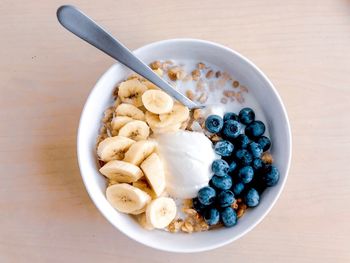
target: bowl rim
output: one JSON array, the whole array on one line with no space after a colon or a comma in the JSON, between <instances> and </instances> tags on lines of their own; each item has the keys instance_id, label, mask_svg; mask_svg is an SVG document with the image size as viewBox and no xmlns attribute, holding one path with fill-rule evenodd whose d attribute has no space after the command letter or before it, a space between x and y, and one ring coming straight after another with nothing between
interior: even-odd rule
<instances>
[{"instance_id":1,"label":"bowl rim","mask_svg":"<svg viewBox=\"0 0 350 263\"><path fill-rule=\"evenodd\" d=\"M82 109L77 132L77 156L79 169L85 188L94 204L102 215L117 229L131 239L148 247L167 252L186 253L202 252L212 250L229 244L245 235L257 226L264 219L274 206L279 198L285 186L289 173L292 156L292 139L290 123L286 109L280 96L275 87L268 77L250 60L236 51L223 45L213 42L205 40L190 38L175 38L173 39L167 39L154 42L144 45L134 50L135 53L140 52L145 49L154 48L170 43L191 43L202 44L225 50L238 57L245 62L263 78L270 87L275 95L286 121L287 134L288 142L286 143L288 146L288 160L286 166L286 173L284 179L281 183L281 186L272 202L268 206L267 208L252 225L240 233L224 241L194 249L183 249L171 248L171 249L160 246L158 246L144 242L129 234L129 232L125 231L114 224L112 222L100 206L98 201L93 194L89 185L87 176L84 175L82 168L83 164L80 153L81 143L82 125L84 113L89 102L92 98L92 96L96 91L97 86L107 77L116 65L120 65L120 63L116 62L107 69L97 81L89 93Z\"/></svg>"}]
</instances>

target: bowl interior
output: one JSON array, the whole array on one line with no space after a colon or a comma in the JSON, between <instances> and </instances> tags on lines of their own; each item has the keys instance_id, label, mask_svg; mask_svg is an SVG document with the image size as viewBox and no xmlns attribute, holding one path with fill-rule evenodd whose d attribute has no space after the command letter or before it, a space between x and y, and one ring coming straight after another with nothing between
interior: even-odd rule
<instances>
[{"instance_id":1,"label":"bowl interior","mask_svg":"<svg viewBox=\"0 0 350 263\"><path fill-rule=\"evenodd\" d=\"M248 211L235 227L229 229L225 228L190 235L186 234L173 234L162 231L149 231L145 230L129 216L118 212L109 204L105 197L106 181L98 171L98 166L95 151L95 143L101 123L101 118L105 109L112 104L112 93L117 83L124 79L131 72L120 64L113 65L99 80L92 91L86 103L81 117L78 135L78 154L80 170L89 195L103 215L119 230L133 239L148 246L162 250L178 252L191 252L209 250L226 244L242 236L259 223L272 207L279 195L285 183L289 168L291 153L291 138L289 125L286 112L279 96L270 81L265 77L263 73L250 62L234 51L219 45L205 41L184 39L157 42L138 49L134 53L147 64L157 59L192 59L196 61L208 62L216 65L246 85L257 99L267 122L267 128L273 143L271 151L274 157L275 165L279 168L281 175L279 183L274 187L268 189L264 192L259 206Z\"/></svg>"}]
</instances>

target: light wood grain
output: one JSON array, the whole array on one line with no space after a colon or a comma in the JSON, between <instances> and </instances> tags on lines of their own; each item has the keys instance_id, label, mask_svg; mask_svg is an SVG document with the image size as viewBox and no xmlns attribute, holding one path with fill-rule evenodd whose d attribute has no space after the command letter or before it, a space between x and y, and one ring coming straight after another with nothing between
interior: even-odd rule
<instances>
[{"instance_id":1,"label":"light wood grain","mask_svg":"<svg viewBox=\"0 0 350 263\"><path fill-rule=\"evenodd\" d=\"M235 49L251 59L273 80L287 107L293 131L293 157L290 175L285 190L273 210L256 229L238 241L225 247L201 254L181 255L155 251L130 240L113 228L99 213L90 200L83 186L76 160L76 132L80 113L87 95L99 76L113 63L111 59L66 32L56 21L55 10L64 1L18 1L2 0L0 4L0 24L1 40L0 73L0 262L214 262L350 262L350 256L350 118L350 1L334 0L306 0L282 1L278 0L166 1L77 1L71 1L96 19L131 48L136 48L147 43L167 38L188 37L205 39L221 43Z\"/></svg>"}]
</instances>

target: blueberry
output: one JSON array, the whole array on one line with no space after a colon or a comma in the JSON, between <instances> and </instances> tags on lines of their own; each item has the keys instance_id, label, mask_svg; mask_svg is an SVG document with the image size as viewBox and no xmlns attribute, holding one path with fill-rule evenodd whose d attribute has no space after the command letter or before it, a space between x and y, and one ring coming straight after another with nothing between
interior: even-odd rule
<instances>
[{"instance_id":1,"label":"blueberry","mask_svg":"<svg viewBox=\"0 0 350 263\"><path fill-rule=\"evenodd\" d=\"M220 207L227 207L231 205L235 200L234 195L230 190L225 190L221 192L220 192L217 197L217 201Z\"/></svg>"},{"instance_id":2,"label":"blueberry","mask_svg":"<svg viewBox=\"0 0 350 263\"><path fill-rule=\"evenodd\" d=\"M213 161L211 168L214 174L218 176L223 176L227 175L227 174L229 170L229 166L228 164L225 160L219 159Z\"/></svg>"},{"instance_id":3,"label":"blueberry","mask_svg":"<svg viewBox=\"0 0 350 263\"><path fill-rule=\"evenodd\" d=\"M250 166L245 166L241 168L238 173L238 176L241 181L246 184L252 181L252 180L254 176L254 171L252 167Z\"/></svg>"},{"instance_id":4,"label":"blueberry","mask_svg":"<svg viewBox=\"0 0 350 263\"><path fill-rule=\"evenodd\" d=\"M232 112L229 112L225 114L223 120L225 121L223 122L230 120L240 121L239 120L239 119L238 115Z\"/></svg>"},{"instance_id":5,"label":"blueberry","mask_svg":"<svg viewBox=\"0 0 350 263\"><path fill-rule=\"evenodd\" d=\"M256 207L259 203L260 197L258 191L253 188L250 188L245 195L244 199L247 206L250 207Z\"/></svg>"},{"instance_id":6,"label":"blueberry","mask_svg":"<svg viewBox=\"0 0 350 263\"><path fill-rule=\"evenodd\" d=\"M265 131L265 126L263 122L259 121L254 121L247 126L246 126L245 130L245 134L250 138L255 138L259 137L263 135Z\"/></svg>"},{"instance_id":7,"label":"blueberry","mask_svg":"<svg viewBox=\"0 0 350 263\"><path fill-rule=\"evenodd\" d=\"M200 213L204 212L202 211L207 207L201 203L198 199L197 197L195 198L193 198L192 201L193 208L199 213Z\"/></svg>"},{"instance_id":8,"label":"blueberry","mask_svg":"<svg viewBox=\"0 0 350 263\"><path fill-rule=\"evenodd\" d=\"M232 188L231 189L235 196L236 194L237 196L239 195L243 192L244 188L245 187L243 183L239 182L235 184L234 184Z\"/></svg>"},{"instance_id":9,"label":"blueberry","mask_svg":"<svg viewBox=\"0 0 350 263\"><path fill-rule=\"evenodd\" d=\"M209 209L205 211L204 215L204 219L207 224L210 225L214 225L218 223L220 218L220 216L219 211L215 208L209 208Z\"/></svg>"},{"instance_id":10,"label":"blueberry","mask_svg":"<svg viewBox=\"0 0 350 263\"><path fill-rule=\"evenodd\" d=\"M231 188L232 184L232 179L231 177L227 175L222 177L220 177L216 175L214 175L211 179L211 185L212 185L217 189L223 190L227 190Z\"/></svg>"},{"instance_id":11,"label":"blueberry","mask_svg":"<svg viewBox=\"0 0 350 263\"><path fill-rule=\"evenodd\" d=\"M264 152L268 150L271 146L271 142L269 138L265 136L261 136L257 141L257 143L259 143L262 148Z\"/></svg>"},{"instance_id":12,"label":"blueberry","mask_svg":"<svg viewBox=\"0 0 350 263\"><path fill-rule=\"evenodd\" d=\"M258 171L262 169L264 165L261 159L259 158L255 158L252 163L252 166L255 171Z\"/></svg>"},{"instance_id":13,"label":"blueberry","mask_svg":"<svg viewBox=\"0 0 350 263\"><path fill-rule=\"evenodd\" d=\"M236 138L240 134L242 129L241 124L237 121L233 120L229 120L224 123L222 134L227 138L232 139Z\"/></svg>"},{"instance_id":14,"label":"blueberry","mask_svg":"<svg viewBox=\"0 0 350 263\"><path fill-rule=\"evenodd\" d=\"M220 132L223 126L223 120L220 116L216 115L212 115L208 116L205 122L205 125L207 130L212 133L216 133Z\"/></svg>"},{"instance_id":15,"label":"blueberry","mask_svg":"<svg viewBox=\"0 0 350 263\"><path fill-rule=\"evenodd\" d=\"M202 188L198 191L198 200L199 200L201 204L205 205L209 205L213 203L215 201L216 193L216 191L211 187L207 186Z\"/></svg>"},{"instance_id":16,"label":"blueberry","mask_svg":"<svg viewBox=\"0 0 350 263\"><path fill-rule=\"evenodd\" d=\"M250 151L253 156L253 157L258 158L260 158L262 154L263 150L260 144L255 142L251 142L248 147Z\"/></svg>"},{"instance_id":17,"label":"blueberry","mask_svg":"<svg viewBox=\"0 0 350 263\"><path fill-rule=\"evenodd\" d=\"M244 134L240 134L235 140L235 145L236 147L242 149L240 148L244 149L242 148L247 148L247 147L250 142L250 140L247 135Z\"/></svg>"},{"instance_id":18,"label":"blueberry","mask_svg":"<svg viewBox=\"0 0 350 263\"><path fill-rule=\"evenodd\" d=\"M236 168L237 167L237 163L233 160L232 160L229 166L229 168L228 173L232 173Z\"/></svg>"},{"instance_id":19,"label":"blueberry","mask_svg":"<svg viewBox=\"0 0 350 263\"><path fill-rule=\"evenodd\" d=\"M236 225L237 221L237 215L234 209L230 207L225 207L220 213L221 219L223 223L226 227L231 227L235 225Z\"/></svg>"},{"instance_id":20,"label":"blueberry","mask_svg":"<svg viewBox=\"0 0 350 263\"><path fill-rule=\"evenodd\" d=\"M246 125L251 123L253 122L255 118L255 114L253 110L250 108L243 108L239 113L239 118L240 122Z\"/></svg>"},{"instance_id":21,"label":"blueberry","mask_svg":"<svg viewBox=\"0 0 350 263\"><path fill-rule=\"evenodd\" d=\"M253 157L250 152L249 152L245 149L239 149L241 150L237 150L235 155L239 163L244 166L248 165L252 162L253 158Z\"/></svg>"},{"instance_id":22,"label":"blueberry","mask_svg":"<svg viewBox=\"0 0 350 263\"><path fill-rule=\"evenodd\" d=\"M232 153L234 149L234 145L228 141L224 140L220 140L222 141L219 141L215 144L214 149L217 154L221 156L230 156Z\"/></svg>"},{"instance_id":23,"label":"blueberry","mask_svg":"<svg viewBox=\"0 0 350 263\"><path fill-rule=\"evenodd\" d=\"M278 170L275 166L271 165L267 165L262 175L262 178L261 178L265 185L269 187L272 186L276 185L279 179L279 177L280 175Z\"/></svg>"}]
</instances>

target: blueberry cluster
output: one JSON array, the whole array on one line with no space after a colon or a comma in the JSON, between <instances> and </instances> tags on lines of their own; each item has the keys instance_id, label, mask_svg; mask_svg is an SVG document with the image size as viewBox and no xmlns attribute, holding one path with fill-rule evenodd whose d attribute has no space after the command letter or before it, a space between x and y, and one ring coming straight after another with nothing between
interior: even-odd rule
<instances>
[{"instance_id":1,"label":"blueberry cluster","mask_svg":"<svg viewBox=\"0 0 350 263\"><path fill-rule=\"evenodd\" d=\"M264 163L261 157L264 152L268 151L271 146L271 142L269 138L263 135L265 131L265 126L263 122L256 120L254 111L250 108L244 108L237 114L230 112L225 114L223 119L217 115L211 115L206 119L205 124L207 131L217 134L224 139L217 142L214 146L215 152L222 157L216 160L212 163L211 169L214 174L209 183L209 185L200 189L196 198L193 199L193 206L204 218L209 225L215 225L221 221L226 227L234 226L237 222L237 216L236 211L232 208L233 204L237 198L241 198L248 207L256 207L260 201L260 196L266 187L270 187L276 185L279 179L279 172L277 168L270 164Z\"/></svg>"}]
</instances>

